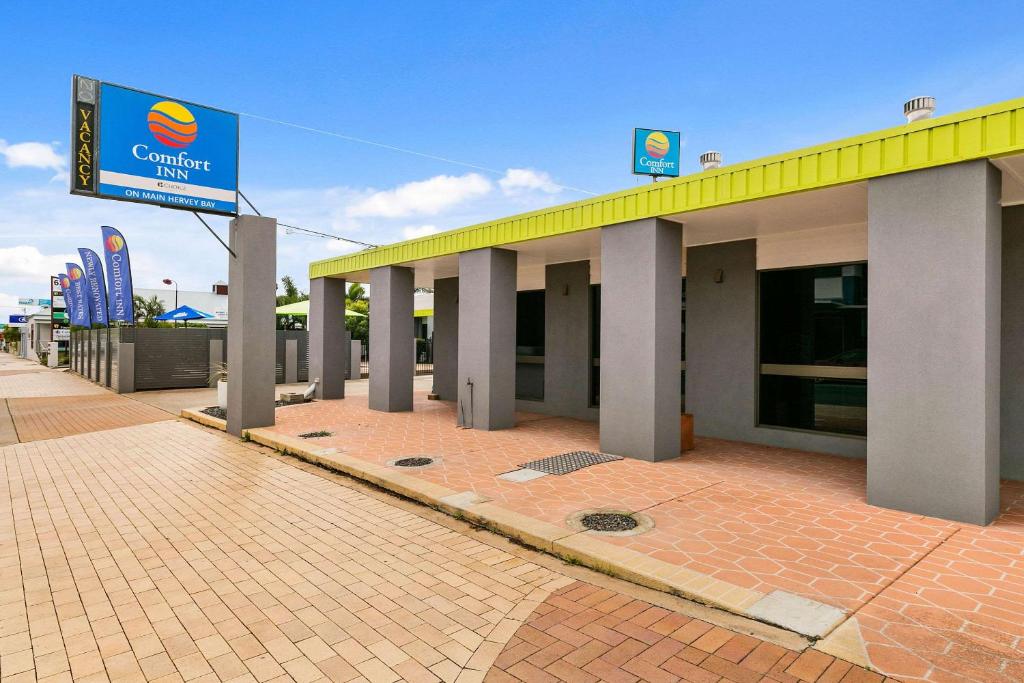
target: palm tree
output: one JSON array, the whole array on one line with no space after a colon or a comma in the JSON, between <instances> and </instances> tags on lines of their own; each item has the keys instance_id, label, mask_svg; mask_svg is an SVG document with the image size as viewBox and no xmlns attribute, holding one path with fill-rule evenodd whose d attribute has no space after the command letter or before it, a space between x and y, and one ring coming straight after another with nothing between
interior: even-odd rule
<instances>
[{"instance_id":1,"label":"palm tree","mask_svg":"<svg viewBox=\"0 0 1024 683\"><path fill-rule=\"evenodd\" d=\"M136 323L146 327L155 327L156 325L154 318L165 313L165 308L155 295L147 299L137 295L133 299Z\"/></svg>"},{"instance_id":2,"label":"palm tree","mask_svg":"<svg viewBox=\"0 0 1024 683\"><path fill-rule=\"evenodd\" d=\"M349 287L347 297L348 301L359 301L367 299L366 291L362 284L358 283L352 283Z\"/></svg>"}]
</instances>

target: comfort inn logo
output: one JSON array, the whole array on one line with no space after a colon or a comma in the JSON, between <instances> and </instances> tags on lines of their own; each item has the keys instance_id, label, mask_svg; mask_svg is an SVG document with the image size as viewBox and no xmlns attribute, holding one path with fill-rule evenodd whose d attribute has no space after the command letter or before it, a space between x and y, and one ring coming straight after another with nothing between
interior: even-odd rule
<instances>
[{"instance_id":1,"label":"comfort inn logo","mask_svg":"<svg viewBox=\"0 0 1024 683\"><path fill-rule=\"evenodd\" d=\"M74 267L70 269L69 276L71 280L78 280L82 278L84 274L82 270L78 267Z\"/></svg>"},{"instance_id":2,"label":"comfort inn logo","mask_svg":"<svg viewBox=\"0 0 1024 683\"><path fill-rule=\"evenodd\" d=\"M109 235L105 241L105 247L108 252L113 253L120 252L124 245L124 239L117 235Z\"/></svg>"},{"instance_id":3,"label":"comfort inn logo","mask_svg":"<svg viewBox=\"0 0 1024 683\"><path fill-rule=\"evenodd\" d=\"M647 137L645 143L645 148L648 155L655 159L662 159L669 152L670 146L670 142L667 136L662 131L653 131Z\"/></svg>"},{"instance_id":4,"label":"comfort inn logo","mask_svg":"<svg viewBox=\"0 0 1024 683\"><path fill-rule=\"evenodd\" d=\"M177 102L167 101L162 101L153 105L148 114L147 118L149 130L158 141L169 147L180 149L188 147L196 139L198 132L198 126L194 115L185 107Z\"/></svg>"}]
</instances>

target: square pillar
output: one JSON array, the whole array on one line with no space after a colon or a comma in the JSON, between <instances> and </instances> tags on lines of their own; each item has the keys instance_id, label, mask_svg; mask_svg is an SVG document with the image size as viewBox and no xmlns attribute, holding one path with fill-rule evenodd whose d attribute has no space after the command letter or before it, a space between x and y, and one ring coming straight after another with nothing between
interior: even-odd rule
<instances>
[{"instance_id":1,"label":"square pillar","mask_svg":"<svg viewBox=\"0 0 1024 683\"><path fill-rule=\"evenodd\" d=\"M433 390L443 400L458 400L458 338L459 310L459 277L434 280L434 289L433 375Z\"/></svg>"},{"instance_id":2,"label":"square pillar","mask_svg":"<svg viewBox=\"0 0 1024 683\"><path fill-rule=\"evenodd\" d=\"M661 219L648 219L601 228L602 288L601 292L600 447L604 452L651 461L670 459L680 456L680 390L681 323L680 284L682 260L682 225Z\"/></svg>"},{"instance_id":3,"label":"square pillar","mask_svg":"<svg viewBox=\"0 0 1024 683\"><path fill-rule=\"evenodd\" d=\"M310 305L307 323L309 346L309 381L320 380L314 396L318 399L342 399L345 395L345 383L348 361L348 337L345 321L346 280L337 278L315 278L310 281Z\"/></svg>"},{"instance_id":4,"label":"square pillar","mask_svg":"<svg viewBox=\"0 0 1024 683\"><path fill-rule=\"evenodd\" d=\"M593 419L590 404L590 380L591 358L589 341L591 325L590 279L590 261L578 261L545 266L545 279L544 395L545 413L584 419Z\"/></svg>"},{"instance_id":5,"label":"square pillar","mask_svg":"<svg viewBox=\"0 0 1024 683\"><path fill-rule=\"evenodd\" d=\"M975 524L988 524L999 509L1000 407L1001 242L1000 173L986 161L980 160L868 180L869 286L867 497L870 504Z\"/></svg>"},{"instance_id":6,"label":"square pillar","mask_svg":"<svg viewBox=\"0 0 1024 683\"><path fill-rule=\"evenodd\" d=\"M227 431L237 437L248 428L274 425L275 398L274 394L276 342L275 327L276 249L276 218L242 215L230 221L229 244L235 256L229 256L229 283L230 289L227 352L228 384Z\"/></svg>"},{"instance_id":7,"label":"square pillar","mask_svg":"<svg viewBox=\"0 0 1024 683\"><path fill-rule=\"evenodd\" d=\"M363 349L362 340L355 339L349 341L350 347L347 378L357 380L361 379L361 366Z\"/></svg>"},{"instance_id":8,"label":"square pillar","mask_svg":"<svg viewBox=\"0 0 1024 683\"><path fill-rule=\"evenodd\" d=\"M298 382L298 339L284 339L285 346L284 363L284 384L293 384Z\"/></svg>"},{"instance_id":9,"label":"square pillar","mask_svg":"<svg viewBox=\"0 0 1024 683\"><path fill-rule=\"evenodd\" d=\"M515 423L516 290L517 253L513 251L489 248L459 254L458 337L458 389L457 418L460 425L483 430L495 430L513 427Z\"/></svg>"},{"instance_id":10,"label":"square pillar","mask_svg":"<svg viewBox=\"0 0 1024 683\"><path fill-rule=\"evenodd\" d=\"M414 345L414 279L412 270L404 267L388 266L370 270L370 298L371 304L369 342L369 407L374 410L389 412L411 411L413 407L413 382L415 370Z\"/></svg>"}]
</instances>

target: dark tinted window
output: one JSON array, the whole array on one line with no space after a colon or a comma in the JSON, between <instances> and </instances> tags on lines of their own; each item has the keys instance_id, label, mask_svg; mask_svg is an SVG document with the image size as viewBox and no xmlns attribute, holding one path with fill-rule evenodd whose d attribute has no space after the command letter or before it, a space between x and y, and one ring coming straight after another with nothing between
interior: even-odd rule
<instances>
[{"instance_id":1,"label":"dark tinted window","mask_svg":"<svg viewBox=\"0 0 1024 683\"><path fill-rule=\"evenodd\" d=\"M770 375L760 375L759 424L849 434L866 435L866 414L867 384L865 380L849 380Z\"/></svg>"},{"instance_id":2,"label":"dark tinted window","mask_svg":"<svg viewBox=\"0 0 1024 683\"><path fill-rule=\"evenodd\" d=\"M760 350L762 363L798 365L832 365L865 367L867 363L867 264L846 265L761 272L760 280L760 325L761 329Z\"/></svg>"}]
</instances>

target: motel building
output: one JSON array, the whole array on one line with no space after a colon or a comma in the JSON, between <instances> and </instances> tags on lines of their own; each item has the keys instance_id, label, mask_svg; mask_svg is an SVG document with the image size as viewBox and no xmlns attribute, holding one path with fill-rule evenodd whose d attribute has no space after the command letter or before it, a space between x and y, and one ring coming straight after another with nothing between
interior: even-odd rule
<instances>
[{"instance_id":1,"label":"motel building","mask_svg":"<svg viewBox=\"0 0 1024 683\"><path fill-rule=\"evenodd\" d=\"M873 505L984 525L999 511L999 478L1024 480L1024 98L945 116L929 118L929 101L911 101L904 125L753 161L715 167L714 158L698 173L311 264L310 375L321 377L321 398L343 398L345 354L343 307L346 282L369 283L372 289L369 407L381 411L413 410L413 287L434 288L434 392L454 403L456 420L469 429L492 430L514 427L516 410L597 421L602 451L652 462L681 457L681 414L691 414L696 435L867 459L867 501Z\"/></svg>"}]
</instances>

